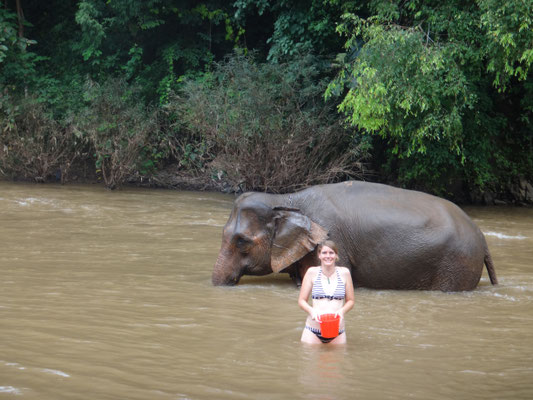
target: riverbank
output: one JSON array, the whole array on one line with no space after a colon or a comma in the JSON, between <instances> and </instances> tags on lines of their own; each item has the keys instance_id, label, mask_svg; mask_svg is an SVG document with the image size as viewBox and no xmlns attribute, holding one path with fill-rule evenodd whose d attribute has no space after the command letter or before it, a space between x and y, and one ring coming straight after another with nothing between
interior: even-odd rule
<instances>
[{"instance_id":1,"label":"riverbank","mask_svg":"<svg viewBox=\"0 0 533 400\"><path fill-rule=\"evenodd\" d=\"M213 175L213 174L185 171L174 165L156 173L142 176L138 174L132 176L120 187L136 187L190 191L199 191L237 194L249 191L241 186L233 184L224 178L223 174ZM477 193L467 193L463 191L458 191L442 197L461 205L472 205L533 207L533 183L523 178L517 178L514 182L498 192L489 190ZM0 178L1 181L12 182L31 182L43 184L51 183L72 184L95 184L105 186L103 180L89 168L78 168L75 172L71 171L68 176L62 176L60 170L46 179L33 180L17 178L9 179L5 177ZM369 181L388 184L392 186L399 186L392 182L388 183L367 179ZM306 188L302 184L302 189Z\"/></svg>"}]
</instances>

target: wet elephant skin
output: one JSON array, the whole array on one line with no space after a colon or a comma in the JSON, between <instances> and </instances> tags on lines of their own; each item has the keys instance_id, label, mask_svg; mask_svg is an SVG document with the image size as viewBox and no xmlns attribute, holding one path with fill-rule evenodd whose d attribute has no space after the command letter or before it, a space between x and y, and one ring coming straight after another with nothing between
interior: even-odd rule
<instances>
[{"instance_id":1,"label":"wet elephant skin","mask_svg":"<svg viewBox=\"0 0 533 400\"><path fill-rule=\"evenodd\" d=\"M212 275L213 285L234 285L244 275L264 275L274 272L289 272L297 278L316 262L314 255L316 245L329 237L339 246L340 265L350 267L355 286L382 289L409 289L455 291L472 290L477 286L485 263L492 284L496 284L497 280L485 237L472 220L456 205L446 200L427 194L374 183L349 181L341 183L315 186L292 194L277 195L261 193L246 193L237 198L230 216L224 228L221 248Z\"/></svg>"}]
</instances>

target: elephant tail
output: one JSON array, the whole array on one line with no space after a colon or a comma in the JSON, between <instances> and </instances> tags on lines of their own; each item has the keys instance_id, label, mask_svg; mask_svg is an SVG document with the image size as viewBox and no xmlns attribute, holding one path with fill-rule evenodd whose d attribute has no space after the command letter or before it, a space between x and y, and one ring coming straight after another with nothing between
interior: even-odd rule
<instances>
[{"instance_id":1,"label":"elephant tail","mask_svg":"<svg viewBox=\"0 0 533 400\"><path fill-rule=\"evenodd\" d=\"M487 245L485 242L485 253L484 262L492 285L497 285L498 283L498 279L497 279L495 270L494 265Z\"/></svg>"}]
</instances>

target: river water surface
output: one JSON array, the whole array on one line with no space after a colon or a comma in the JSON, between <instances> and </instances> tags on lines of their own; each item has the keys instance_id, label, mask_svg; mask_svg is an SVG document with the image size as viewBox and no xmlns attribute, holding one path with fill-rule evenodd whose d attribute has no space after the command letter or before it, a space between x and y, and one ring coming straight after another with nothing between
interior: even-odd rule
<instances>
[{"instance_id":1,"label":"river water surface","mask_svg":"<svg viewBox=\"0 0 533 400\"><path fill-rule=\"evenodd\" d=\"M492 287L485 271L479 286L474 292L458 293L356 290L356 306L346 317L348 344L342 347L302 345L299 340L306 316L297 306L298 292L286 274L244 278L238 286L230 288L213 287L209 279L220 246L221 232L232 206L233 196L220 194L132 189L110 192L98 186L65 186L0 183L0 399L325 399L533 399L533 208L469 207L465 209L486 235L501 285Z\"/></svg>"}]
</instances>

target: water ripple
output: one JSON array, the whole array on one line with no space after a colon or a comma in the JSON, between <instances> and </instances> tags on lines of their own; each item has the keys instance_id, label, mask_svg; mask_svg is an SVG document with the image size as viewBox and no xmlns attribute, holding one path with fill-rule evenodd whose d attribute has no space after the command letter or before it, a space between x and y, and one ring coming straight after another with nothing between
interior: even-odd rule
<instances>
[{"instance_id":1,"label":"water ripple","mask_svg":"<svg viewBox=\"0 0 533 400\"><path fill-rule=\"evenodd\" d=\"M10 394L21 395L22 393L20 390L14 387L10 386L0 386L0 393L6 393Z\"/></svg>"},{"instance_id":2,"label":"water ripple","mask_svg":"<svg viewBox=\"0 0 533 400\"><path fill-rule=\"evenodd\" d=\"M512 236L514 235L508 235L498 232L488 231L490 232L484 232L484 235L488 236L492 236L496 237L500 239L515 240L523 240L528 238L526 236L518 235Z\"/></svg>"},{"instance_id":3,"label":"water ripple","mask_svg":"<svg viewBox=\"0 0 533 400\"><path fill-rule=\"evenodd\" d=\"M41 370L43 372L60 376L65 377L70 377L70 375L62 371L52 369L48 369L46 368Z\"/></svg>"}]
</instances>

